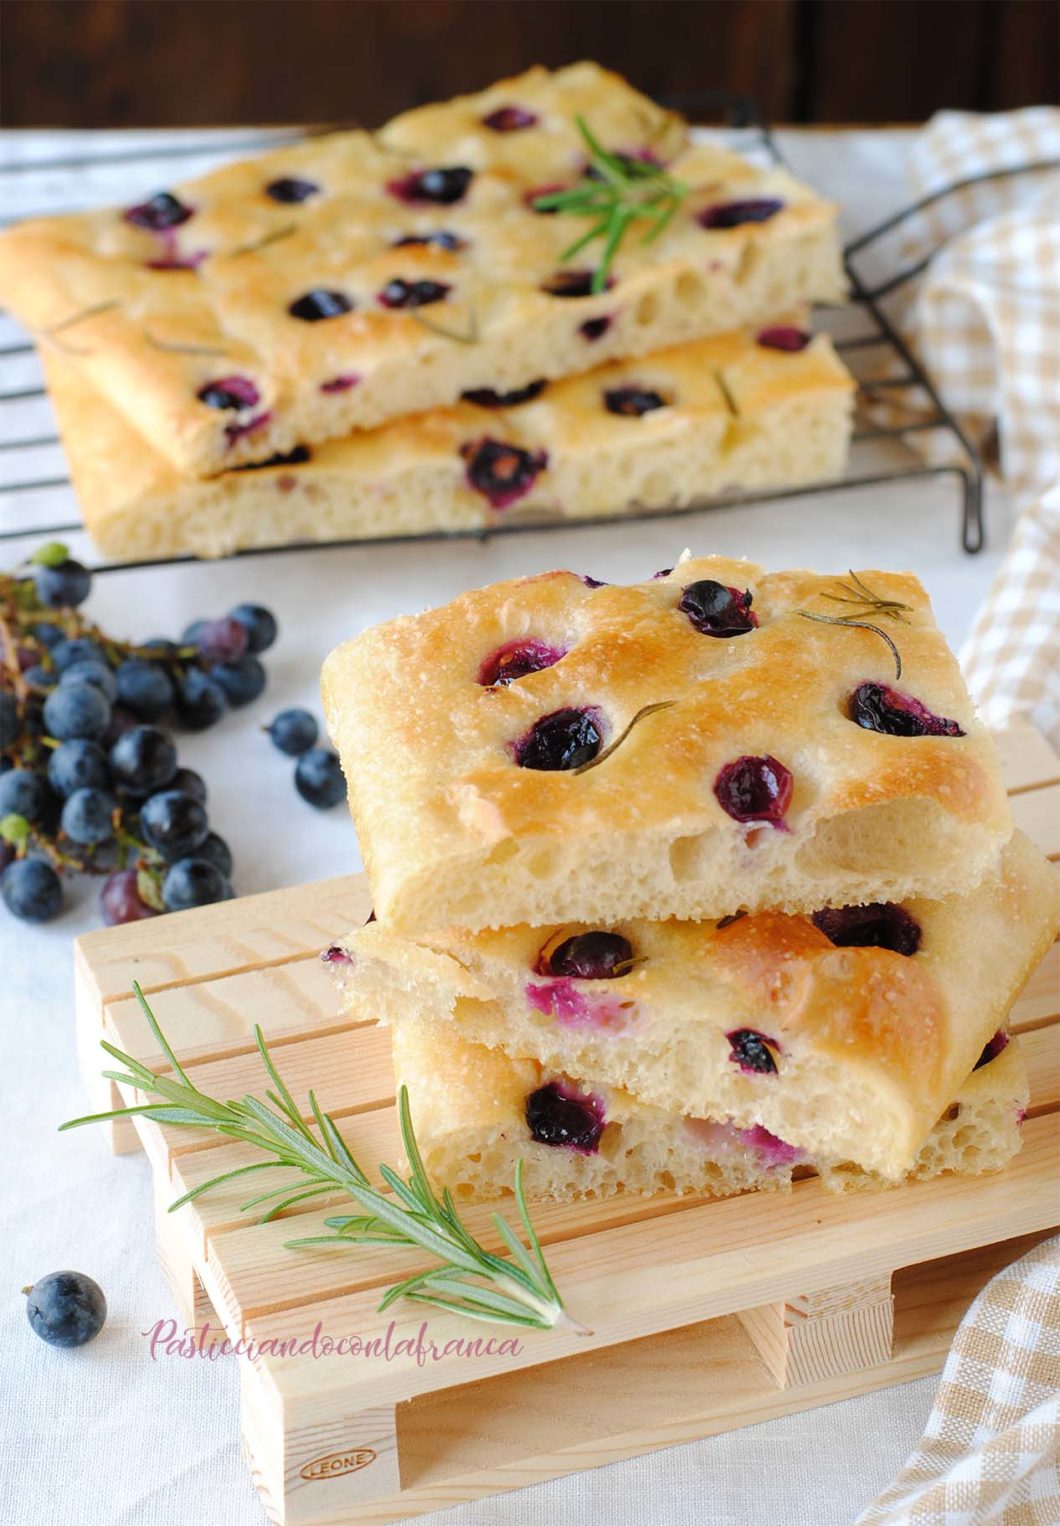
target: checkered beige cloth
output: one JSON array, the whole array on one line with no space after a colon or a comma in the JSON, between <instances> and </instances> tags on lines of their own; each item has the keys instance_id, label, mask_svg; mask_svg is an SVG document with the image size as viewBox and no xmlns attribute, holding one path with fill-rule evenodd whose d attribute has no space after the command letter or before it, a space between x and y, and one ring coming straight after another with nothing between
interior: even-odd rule
<instances>
[{"instance_id":1,"label":"checkered beige cloth","mask_svg":"<svg viewBox=\"0 0 1060 1526\"><path fill-rule=\"evenodd\" d=\"M910 193L914 202L948 191L901 225L901 247L890 256L903 268L926 267L920 279L896 297L896 316L931 373L948 406L960 417L973 439L991 449L996 426L1002 473L1020 505L1060 480L1060 109L1034 108L990 117L947 111L935 116L916 140L909 157Z\"/></svg>"},{"instance_id":2,"label":"checkered beige cloth","mask_svg":"<svg viewBox=\"0 0 1060 1526\"><path fill-rule=\"evenodd\" d=\"M951 1349L924 1436L895 1483L860 1517L857 1526L1056 1526L1060 1521L1060 1237L1043 1243L992 1279L964 1317Z\"/></svg>"},{"instance_id":3,"label":"checkered beige cloth","mask_svg":"<svg viewBox=\"0 0 1060 1526\"><path fill-rule=\"evenodd\" d=\"M985 724L999 730L1018 716L1032 722L1060 752L1060 491L1060 486L1024 511L1016 527L1011 544L960 658Z\"/></svg>"},{"instance_id":4,"label":"checkered beige cloth","mask_svg":"<svg viewBox=\"0 0 1060 1526\"><path fill-rule=\"evenodd\" d=\"M1042 107L988 117L947 111L935 116L913 145L909 166L912 200L918 201L957 186L901 224L901 250L890 249L890 261L901 269L924 267L919 279L900 288L892 299L893 313L934 379L946 403L989 456L996 441L999 464L1015 504L1023 510L1006 557L961 657L968 682L988 725L1003 726L1018 716L1032 721L1060 749L1060 110Z\"/></svg>"}]
</instances>

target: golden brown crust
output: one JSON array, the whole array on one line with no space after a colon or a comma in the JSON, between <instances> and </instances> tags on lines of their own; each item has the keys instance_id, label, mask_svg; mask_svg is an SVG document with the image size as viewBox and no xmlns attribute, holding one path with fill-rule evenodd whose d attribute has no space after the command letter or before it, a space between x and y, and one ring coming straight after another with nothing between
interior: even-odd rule
<instances>
[{"instance_id":1,"label":"golden brown crust","mask_svg":"<svg viewBox=\"0 0 1060 1526\"><path fill-rule=\"evenodd\" d=\"M770 316L798 302L839 299L843 291L833 208L780 170L758 170L722 150L689 145L684 124L593 64L582 64L550 74L538 68L479 95L400 118L379 134L340 133L279 149L173 188L191 215L163 235L129 224L122 207L24 223L0 237L0 293L17 316L71 361L182 472L203 476L456 400L467 387L506 389ZM656 242L627 237L616 260L613 291L562 301L542 290L580 226L571 217L536 214L526 203L542 186L575 181L584 168L584 147L573 121L582 112L611 148L665 153L673 172L693 187L679 214ZM413 171L456 164L475 172L456 204L410 203L392 190ZM747 198L780 200L783 207L766 221L705 230L696 217L709 204ZM436 281L450 288L443 299L416 313L381 306L379 295L392 279ZM259 400L239 413L218 412L195 397L204 384L237 374L254 381ZM534 109L540 119L525 132L494 133L479 120L505 94ZM355 306L323 321L302 322L287 309L308 291L339 291ZM296 205L270 199L265 186L289 178L309 180L320 190ZM464 241L460 250L398 242L442 230ZM586 320L607 318L607 331L582 335Z\"/></svg>"},{"instance_id":2,"label":"golden brown crust","mask_svg":"<svg viewBox=\"0 0 1060 1526\"><path fill-rule=\"evenodd\" d=\"M876 594L909 606L901 621L882 624L902 652L902 680L879 633L803 618L837 611L844 579L801 572L765 574L754 564L699 557L643 584L592 588L576 573L559 571L467 593L443 608L376 627L330 654L322 677L327 720L347 774L351 804L381 918L402 931L641 916L715 917L765 906L794 910L922 893L938 896L974 883L995 864L1012 822L992 750L919 583L911 575L870 571L861 576ZM592 709L608 742L621 736L645 706L666 701L671 707L643 716L606 761L584 773L520 768L512 749L537 721L562 709ZM774 757L793 774L793 795L781 828L732 820L714 791L723 766L744 756ZM894 687L963 729L963 736L898 736L865 729L849 717L851 695L866 681ZM704 579L751 591L759 627L729 640L701 634L678 606L685 587ZM497 647L527 636L567 653L560 661L503 688L485 689L476 681L481 664Z\"/></svg>"},{"instance_id":3,"label":"golden brown crust","mask_svg":"<svg viewBox=\"0 0 1060 1526\"><path fill-rule=\"evenodd\" d=\"M735 487L753 488L818 480L840 473L850 426L853 383L823 334L795 354L759 346L750 330L675 347L637 362L616 362L549 385L535 400L507 409L463 404L407 418L314 447L305 460L230 472L208 479L185 479L84 378L68 358L47 356L46 374L87 527L104 553L129 559L191 552L206 555L300 539L362 538L494 525L532 514L578 517L680 505ZM545 459L523 499L500 509L470 485L462 452L487 436ZM667 404L637 418L608 411L606 395L624 386L655 390Z\"/></svg>"}]
</instances>

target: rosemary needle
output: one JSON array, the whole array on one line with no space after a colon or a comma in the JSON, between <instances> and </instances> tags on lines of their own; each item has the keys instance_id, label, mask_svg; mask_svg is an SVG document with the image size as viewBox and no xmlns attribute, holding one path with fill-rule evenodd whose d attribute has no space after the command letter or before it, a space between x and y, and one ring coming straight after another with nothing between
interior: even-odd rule
<instances>
[{"instance_id":1,"label":"rosemary needle","mask_svg":"<svg viewBox=\"0 0 1060 1526\"><path fill-rule=\"evenodd\" d=\"M528 1246L498 1213L492 1220L512 1259L505 1260L484 1248L464 1225L448 1190L439 1198L430 1184L414 1134L406 1088L400 1088L398 1106L401 1135L410 1170L406 1179L384 1164L379 1171L390 1192L376 1190L345 1144L332 1117L322 1111L312 1090L308 1100L319 1139L304 1121L271 1056L260 1027L254 1028L257 1046L272 1087L265 1091L266 1102L249 1095L238 1101L220 1101L199 1092L177 1059L136 982L132 988L173 1075L159 1075L105 1040L101 1047L126 1069L102 1072L107 1079L163 1099L68 1121L62 1130L121 1117L142 1116L167 1125L211 1128L226 1137L253 1146L270 1158L224 1172L193 1188L169 1207L171 1212L225 1182L261 1171L288 1167L303 1177L255 1196L242 1205L244 1210L271 1202L263 1222L296 1203L344 1190L364 1212L325 1220L331 1234L290 1241L289 1246L413 1245L434 1255L441 1265L400 1281L384 1294L380 1312L401 1297L481 1321L543 1329L561 1326L581 1334L591 1333L567 1315L530 1218L522 1183L522 1161L516 1163L514 1186L516 1205Z\"/></svg>"},{"instance_id":2,"label":"rosemary needle","mask_svg":"<svg viewBox=\"0 0 1060 1526\"><path fill-rule=\"evenodd\" d=\"M832 602L850 606L851 613L843 615L829 615L801 610L796 612L803 618L821 623L868 630L879 636L889 648L895 662L896 678L901 679L903 668L901 653L892 637L870 618L877 616L892 619L898 623L907 624L906 616L912 612L912 606L876 593L852 569L849 573L851 584L840 582L841 594L823 593L821 597Z\"/></svg>"},{"instance_id":3,"label":"rosemary needle","mask_svg":"<svg viewBox=\"0 0 1060 1526\"><path fill-rule=\"evenodd\" d=\"M603 240L602 256L592 276L591 291L595 294L605 290L613 261L628 229L637 221L649 223L641 242L651 243L663 232L687 195L690 187L653 162L604 150L582 116L576 116L575 122L588 151L589 170L576 186L539 195L533 202L534 210L590 218L592 226L564 250L560 259L566 263L594 241Z\"/></svg>"}]
</instances>

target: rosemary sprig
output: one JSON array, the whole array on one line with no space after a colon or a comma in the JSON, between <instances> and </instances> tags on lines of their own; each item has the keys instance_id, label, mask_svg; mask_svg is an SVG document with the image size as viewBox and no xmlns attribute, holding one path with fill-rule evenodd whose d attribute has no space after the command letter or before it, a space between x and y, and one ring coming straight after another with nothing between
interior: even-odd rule
<instances>
[{"instance_id":1,"label":"rosemary sprig","mask_svg":"<svg viewBox=\"0 0 1060 1526\"><path fill-rule=\"evenodd\" d=\"M833 602L858 606L858 613L874 613L906 623L905 616L912 612L912 607L900 601L886 598L872 590L857 574L850 570L849 575L852 585L840 582L838 586L843 590L842 594L825 593L820 596Z\"/></svg>"},{"instance_id":2,"label":"rosemary sprig","mask_svg":"<svg viewBox=\"0 0 1060 1526\"><path fill-rule=\"evenodd\" d=\"M796 612L803 618L817 622L872 631L886 643L895 661L896 678L901 679L903 668L902 657L897 645L890 635L868 617L873 616L891 619L898 623L908 624L907 615L912 613L912 606L876 593L857 574L849 570L850 584L842 582L838 585L842 592L838 594L824 593L820 596L832 602L850 606L851 612L845 615L830 615L802 610Z\"/></svg>"},{"instance_id":3,"label":"rosemary sprig","mask_svg":"<svg viewBox=\"0 0 1060 1526\"><path fill-rule=\"evenodd\" d=\"M229 253L233 258L256 253L295 234L297 230L295 223L290 223L274 229L255 240L235 247Z\"/></svg>"},{"instance_id":4,"label":"rosemary sprig","mask_svg":"<svg viewBox=\"0 0 1060 1526\"><path fill-rule=\"evenodd\" d=\"M468 308L467 330L463 333L444 326L425 316L421 309L409 308L407 315L428 332L460 344L475 345L480 341L480 334L477 311L473 303Z\"/></svg>"},{"instance_id":5,"label":"rosemary sprig","mask_svg":"<svg viewBox=\"0 0 1060 1526\"><path fill-rule=\"evenodd\" d=\"M578 184L567 189L544 194L534 199L534 210L590 218L593 225L562 252L560 259L566 263L594 241L603 240L602 254L590 285L593 294L605 290L615 255L629 228L638 221L650 224L640 242L647 244L658 238L678 210L690 188L657 164L606 151L597 139L582 116L574 118L587 149L592 176L586 175Z\"/></svg>"},{"instance_id":6,"label":"rosemary sprig","mask_svg":"<svg viewBox=\"0 0 1060 1526\"><path fill-rule=\"evenodd\" d=\"M612 742L593 758L569 771L573 774L579 775L597 767L611 757L624 742L638 723L652 714L669 708L676 704L677 700L667 700L648 704L635 713L627 725Z\"/></svg>"},{"instance_id":7,"label":"rosemary sprig","mask_svg":"<svg viewBox=\"0 0 1060 1526\"><path fill-rule=\"evenodd\" d=\"M305 1122L271 1056L260 1027L254 1028L257 1046L272 1086L265 1092L266 1102L249 1095L238 1101L220 1101L199 1092L177 1059L136 982L132 987L150 1028L174 1075L159 1075L105 1040L101 1047L126 1069L102 1072L105 1078L163 1099L68 1121L63 1130L119 1117L142 1116L167 1125L207 1128L254 1147L270 1158L224 1172L196 1186L170 1206L170 1212L231 1179L278 1168L293 1169L303 1178L254 1196L241 1206L243 1210L272 1202L260 1222L268 1221L296 1203L344 1190L365 1212L325 1220L332 1233L288 1242L289 1247L366 1245L415 1246L435 1256L441 1265L401 1281L387 1291L379 1307L382 1312L400 1297L487 1322L543 1329L561 1326L581 1334L590 1333L567 1314L529 1216L518 1161L514 1181L516 1204L529 1247L496 1212L492 1221L513 1259L504 1261L477 1242L462 1221L447 1189L439 1199L429 1181L413 1131L406 1088L401 1088L398 1105L402 1138L411 1171L406 1179L385 1164L379 1171L390 1192L376 1190L345 1144L332 1117L322 1111L312 1090L308 1099L319 1140Z\"/></svg>"},{"instance_id":8,"label":"rosemary sprig","mask_svg":"<svg viewBox=\"0 0 1060 1526\"><path fill-rule=\"evenodd\" d=\"M225 355L229 352L223 347L178 343L161 340L145 328L143 332L145 342L153 348L162 352L183 355L212 357Z\"/></svg>"}]
</instances>

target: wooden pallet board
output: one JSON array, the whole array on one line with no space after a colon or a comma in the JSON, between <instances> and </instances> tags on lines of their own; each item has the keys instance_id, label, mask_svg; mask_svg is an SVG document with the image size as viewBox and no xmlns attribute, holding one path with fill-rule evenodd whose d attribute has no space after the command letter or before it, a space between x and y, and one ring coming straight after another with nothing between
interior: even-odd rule
<instances>
[{"instance_id":1,"label":"wooden pallet board","mask_svg":"<svg viewBox=\"0 0 1060 1526\"><path fill-rule=\"evenodd\" d=\"M335 1205L326 1199L261 1226L239 1210L249 1191L238 1181L167 1214L168 1203L211 1176L256 1158L250 1149L202 1131L167 1129L142 1118L112 1126L113 1148L146 1151L155 1179L158 1251L183 1319L258 1344L309 1341L317 1327L330 1336L390 1337L391 1360L261 1352L241 1365L243 1432L249 1466L271 1519L293 1526L389 1521L917 1377L940 1368L962 1312L991 1274L1060 1224L1060 946L1055 944L1011 1014L1032 1081L1022 1152L1002 1174L980 1178L944 1177L878 1194L830 1195L815 1178L797 1183L790 1196L754 1195L724 1200L666 1197L537 1207L533 1216L570 1309L593 1325L593 1334L528 1332L517 1351L420 1362L392 1349L422 1325L411 1305L377 1314L381 1289L430 1262L420 1251L386 1248L289 1250L284 1241L313 1232ZM159 1071L166 1067L130 989L138 979L181 1062L204 1090L230 1096L264 1089L252 1031L260 1023L296 1098L313 1088L366 1168L400 1153L387 1032L346 1018L319 951L367 915L370 900L362 877L347 877L90 934L76 946L78 1034L86 1080L100 1109L135 1100L99 1077L104 1036ZM1016 818L1054 859L1060 859L1060 763L1034 731L1019 728L998 739ZM427 1324L435 1343L481 1335L482 1328L432 1312ZM466 1214L474 1233L501 1249L486 1207Z\"/></svg>"}]
</instances>

